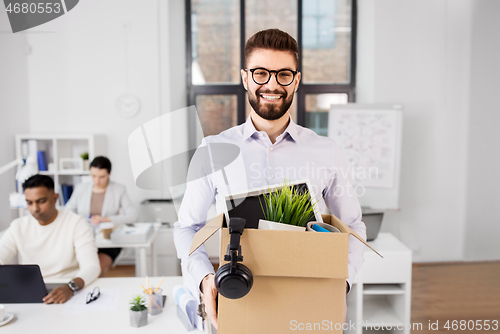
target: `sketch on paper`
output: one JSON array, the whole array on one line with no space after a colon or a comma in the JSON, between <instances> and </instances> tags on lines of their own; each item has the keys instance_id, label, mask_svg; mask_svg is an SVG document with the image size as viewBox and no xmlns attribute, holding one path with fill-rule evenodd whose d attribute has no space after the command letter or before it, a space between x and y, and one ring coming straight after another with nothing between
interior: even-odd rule
<instances>
[{"instance_id":1,"label":"sketch on paper","mask_svg":"<svg viewBox=\"0 0 500 334\"><path fill-rule=\"evenodd\" d=\"M383 110L375 110L345 109L332 107L329 116L329 137L334 139L337 144L343 151L350 164L353 184L376 188L395 188L396 163L397 127L398 121L396 111L391 109Z\"/></svg>"}]
</instances>

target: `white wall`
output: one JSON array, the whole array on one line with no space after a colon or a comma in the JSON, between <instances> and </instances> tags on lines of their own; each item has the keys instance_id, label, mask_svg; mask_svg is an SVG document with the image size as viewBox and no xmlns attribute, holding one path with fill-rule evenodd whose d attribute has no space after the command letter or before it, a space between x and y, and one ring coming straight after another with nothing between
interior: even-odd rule
<instances>
[{"instance_id":1,"label":"white wall","mask_svg":"<svg viewBox=\"0 0 500 334\"><path fill-rule=\"evenodd\" d=\"M28 132L29 128L29 124L27 121L29 115L28 96L28 82L27 61L25 53L26 41L26 34L12 35L11 30L6 12L0 9L0 167L10 162L15 159L15 142L14 138L15 134ZM8 227L12 219L17 218L17 210L11 210L9 203L9 193L15 192L15 168L14 168L0 176L0 231Z\"/></svg>"},{"instance_id":2,"label":"white wall","mask_svg":"<svg viewBox=\"0 0 500 334\"><path fill-rule=\"evenodd\" d=\"M107 138L106 151L113 164L112 179L124 184L136 205L146 198L168 197L168 191L154 191L142 190L135 186L129 161L127 140L130 133L144 123L163 114L186 106L185 61L185 17L183 0L162 1L158 0L141 1L106 0L81 2L69 13L55 20L22 33L12 34L5 11L0 18L0 72L1 76L0 107L2 118L0 136L2 147L0 166L14 159L14 135L18 133L89 133L104 134ZM14 190L14 170L0 177L0 230L7 226L17 213L9 208L8 193ZM141 112L132 119L123 118L116 113L114 104L117 96L128 91L137 95L141 102ZM171 142L175 139L176 144L187 145L187 138L183 141L173 135L186 133L187 121L184 127L178 126L164 137ZM163 184L164 175L158 173L159 184Z\"/></svg>"},{"instance_id":3,"label":"white wall","mask_svg":"<svg viewBox=\"0 0 500 334\"><path fill-rule=\"evenodd\" d=\"M400 195L400 212L388 212L382 229L393 233L415 251L414 256L415 261L454 261L463 259L463 243L465 226L471 223L465 219L466 203L467 156L469 105L472 0L435 1L431 0L408 1L394 0L359 0L358 70L357 79L358 92L357 101L363 103L399 103L404 104L401 184Z\"/></svg>"},{"instance_id":4,"label":"white wall","mask_svg":"<svg viewBox=\"0 0 500 334\"><path fill-rule=\"evenodd\" d=\"M500 40L497 35L500 30L500 21L498 17L500 10L500 1L474 1L472 13L472 44L470 92L470 113L468 127L469 136L468 147L469 154L466 163L468 169L466 195L467 206L464 256L466 260L500 260L500 219L497 211L500 206L500 198L499 194L500 186L500 130Z\"/></svg>"},{"instance_id":5,"label":"white wall","mask_svg":"<svg viewBox=\"0 0 500 334\"><path fill-rule=\"evenodd\" d=\"M170 33L169 38L169 53L169 67L170 75L168 78L169 82L170 102L170 111L174 111L183 108L187 106L186 73L186 32L185 9L185 0L168 0L169 8L169 13L168 26L166 27Z\"/></svg>"},{"instance_id":6,"label":"white wall","mask_svg":"<svg viewBox=\"0 0 500 334\"><path fill-rule=\"evenodd\" d=\"M135 186L129 160L127 141L130 133L145 122L171 110L169 85L170 71L170 58L168 53L170 41L169 8L167 1L117 1L82 1L65 16L34 29L38 31L54 31L46 34L28 34L28 40L33 52L29 58L30 113L29 121L31 133L58 132L89 132L107 135L107 155L113 163L112 179L125 185L134 202L138 203L145 198L157 198L163 195L160 191L142 190ZM115 110L115 99L127 91L140 97L141 112L131 119L121 117Z\"/></svg>"}]
</instances>

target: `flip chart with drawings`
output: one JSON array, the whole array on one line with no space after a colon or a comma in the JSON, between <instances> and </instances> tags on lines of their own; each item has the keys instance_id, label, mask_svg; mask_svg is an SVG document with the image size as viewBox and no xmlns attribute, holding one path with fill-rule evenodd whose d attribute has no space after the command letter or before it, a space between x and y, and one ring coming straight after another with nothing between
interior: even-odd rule
<instances>
[{"instance_id":1,"label":"flip chart with drawings","mask_svg":"<svg viewBox=\"0 0 500 334\"><path fill-rule=\"evenodd\" d=\"M353 103L344 105L332 105L329 114L328 137L332 138L343 151L350 165L348 172L361 204L363 206L379 209L399 209L399 186L401 151L402 111L402 105L366 105Z\"/></svg>"}]
</instances>

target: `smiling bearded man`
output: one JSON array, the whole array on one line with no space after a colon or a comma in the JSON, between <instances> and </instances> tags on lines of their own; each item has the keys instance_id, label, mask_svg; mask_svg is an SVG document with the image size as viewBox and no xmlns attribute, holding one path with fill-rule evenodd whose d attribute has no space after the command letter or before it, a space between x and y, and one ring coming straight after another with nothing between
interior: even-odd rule
<instances>
[{"instance_id":1,"label":"smiling bearded man","mask_svg":"<svg viewBox=\"0 0 500 334\"><path fill-rule=\"evenodd\" d=\"M218 213L224 207L223 200L229 189L234 193L241 193L253 188L282 184L286 180L290 182L305 179L309 180L320 210L326 213L326 208L366 240L366 228L361 219L361 209L350 182L347 161L332 139L318 135L311 130L295 124L291 118L289 110L301 78L298 68L299 51L297 43L290 35L275 28L256 33L245 44L245 68L241 70L242 83L248 94L248 99L252 109L246 123L231 128L215 136L209 136L203 139L202 147L221 143L238 146L244 168L226 166L224 178L213 173L188 184L178 214L178 220L175 224L174 239L179 257L182 261L183 275L197 285L192 289L202 292L208 317L214 326L218 327L216 302L217 292L215 284L213 267L204 248L200 247L189 256L190 249L195 233L206 224L207 213L214 202ZM357 241L349 244L348 266L349 276L346 283L346 293L363 261L364 245ZM211 171L216 164L211 160L207 170ZM217 145L213 145L212 154L215 152ZM200 167L192 164L191 168Z\"/></svg>"}]
</instances>

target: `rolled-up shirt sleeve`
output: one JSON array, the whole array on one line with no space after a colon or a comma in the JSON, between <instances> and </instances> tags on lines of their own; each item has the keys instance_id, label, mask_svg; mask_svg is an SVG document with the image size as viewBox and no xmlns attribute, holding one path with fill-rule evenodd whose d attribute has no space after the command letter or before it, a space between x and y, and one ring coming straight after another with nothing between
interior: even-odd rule
<instances>
[{"instance_id":1,"label":"rolled-up shirt sleeve","mask_svg":"<svg viewBox=\"0 0 500 334\"><path fill-rule=\"evenodd\" d=\"M197 285L198 289L201 281L207 274L215 272L210 260L203 244L193 254L189 256L190 249L195 233L205 225L208 211L215 198L213 187L208 176L204 177L188 182L185 194L178 212L178 220L174 225L174 240L178 256L181 261L183 275L190 275L192 279Z\"/></svg>"},{"instance_id":2,"label":"rolled-up shirt sleeve","mask_svg":"<svg viewBox=\"0 0 500 334\"><path fill-rule=\"evenodd\" d=\"M336 145L333 152L335 159L335 165L330 171L331 179L328 187L323 194L326 205L332 214L333 214L348 226L362 238L366 241L366 227L362 220L362 214L359 202L349 178L351 174L347 160L341 150ZM364 260L363 256L366 246L354 237L350 236L349 241L348 264L348 276L347 281L350 288L355 277L359 271Z\"/></svg>"}]
</instances>

